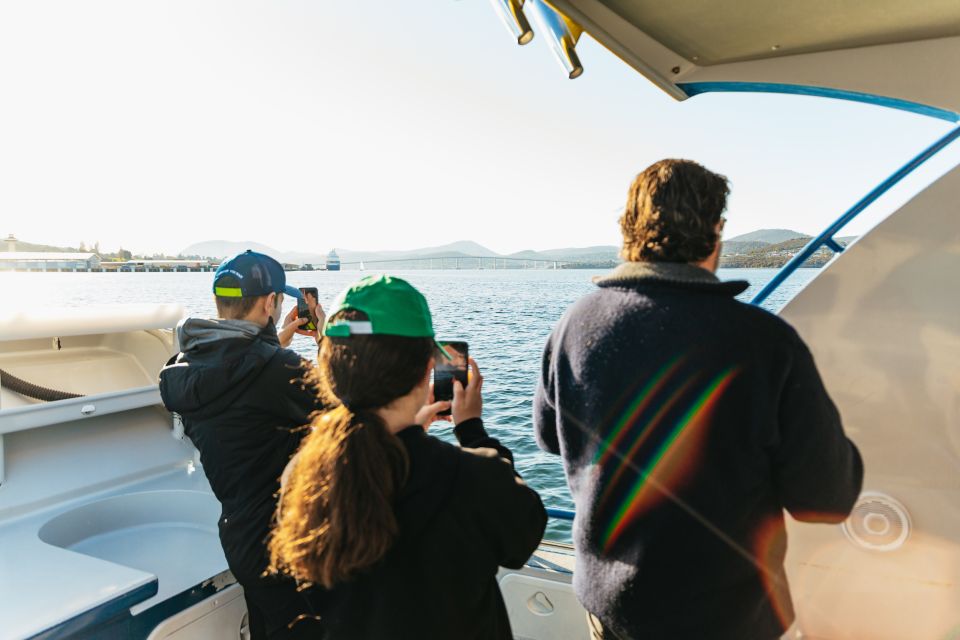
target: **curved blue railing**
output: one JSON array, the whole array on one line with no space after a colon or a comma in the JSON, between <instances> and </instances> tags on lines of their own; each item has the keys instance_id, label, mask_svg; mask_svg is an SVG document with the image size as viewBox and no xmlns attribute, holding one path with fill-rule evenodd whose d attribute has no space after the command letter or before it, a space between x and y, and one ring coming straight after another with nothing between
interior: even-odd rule
<instances>
[{"instance_id":1,"label":"curved blue railing","mask_svg":"<svg viewBox=\"0 0 960 640\"><path fill-rule=\"evenodd\" d=\"M833 88L792 84L760 82L716 81L708 82L680 83L676 85L689 97L707 93L765 93L799 95L857 102L905 111L954 123L960 122L960 114L949 110L896 98Z\"/></svg>"},{"instance_id":2,"label":"curved blue railing","mask_svg":"<svg viewBox=\"0 0 960 640\"><path fill-rule=\"evenodd\" d=\"M549 508L549 507L545 509L548 516L552 518L571 521L574 519L575 513L573 510L562 509L556 508Z\"/></svg>"},{"instance_id":3,"label":"curved blue railing","mask_svg":"<svg viewBox=\"0 0 960 640\"><path fill-rule=\"evenodd\" d=\"M960 136L960 126L953 129L919 154L868 193L811 241L787 263L774 276L751 300L752 304L759 305L772 293L798 268L820 248L826 246L836 253L841 253L845 248L834 239L834 235L885 193L941 150Z\"/></svg>"}]
</instances>

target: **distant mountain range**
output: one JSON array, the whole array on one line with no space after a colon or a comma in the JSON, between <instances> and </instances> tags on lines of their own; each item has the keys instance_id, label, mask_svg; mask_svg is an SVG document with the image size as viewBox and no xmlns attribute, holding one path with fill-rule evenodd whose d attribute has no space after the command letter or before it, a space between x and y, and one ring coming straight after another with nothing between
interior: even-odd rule
<instances>
[{"instance_id":1,"label":"distant mountain range","mask_svg":"<svg viewBox=\"0 0 960 640\"><path fill-rule=\"evenodd\" d=\"M411 259L494 258L512 258L522 260L556 261L601 268L612 266L620 261L618 246L608 245L555 249L538 251L526 250L508 254L497 253L475 242L465 240L443 245L403 251L364 251L336 248L341 261L347 266L361 262L376 263ZM762 229L724 240L721 261L722 267L780 267L810 240L810 236L787 229ZM222 258L250 249L269 255L284 263L322 265L326 262L327 250L312 252L282 251L258 242L213 240L193 244L183 249L179 256ZM18 241L17 249L21 251L62 251L66 248ZM807 262L806 266L822 266L833 254L824 248ZM836 238L843 245L849 244L855 237ZM1 243L0 251L6 250L6 243ZM466 268L471 268L471 262L466 262Z\"/></svg>"},{"instance_id":2,"label":"distant mountain range","mask_svg":"<svg viewBox=\"0 0 960 640\"><path fill-rule=\"evenodd\" d=\"M775 244L802 237L809 237L802 233L786 229L761 229L727 239L725 242L757 242L767 244Z\"/></svg>"},{"instance_id":3,"label":"distant mountain range","mask_svg":"<svg viewBox=\"0 0 960 640\"><path fill-rule=\"evenodd\" d=\"M500 254L473 241L460 241L449 244L404 251L363 251L337 248L342 263L374 262L387 260L445 258L492 257L586 263L600 265L613 264L619 261L619 247L610 245L544 250L526 250L508 254ZM181 251L182 255L196 255L222 258L250 249L270 255L283 263L302 264L324 264L327 253L281 251L257 242L208 241L190 245ZM782 242L810 237L798 232L784 229L763 229L725 240L722 253L724 257L744 254L769 247Z\"/></svg>"},{"instance_id":4,"label":"distant mountain range","mask_svg":"<svg viewBox=\"0 0 960 640\"><path fill-rule=\"evenodd\" d=\"M557 249L541 251L526 250L509 254L497 253L473 241L457 241L449 244L402 251L364 251L336 248L342 263L377 262L396 260L482 257L487 258L507 258L571 262L612 263L618 260L618 246L599 246ZM208 241L190 245L181 251L181 255L197 255L223 258L250 249L267 254L284 263L303 264L323 264L326 260L327 253L281 251L260 243L252 242Z\"/></svg>"}]
</instances>

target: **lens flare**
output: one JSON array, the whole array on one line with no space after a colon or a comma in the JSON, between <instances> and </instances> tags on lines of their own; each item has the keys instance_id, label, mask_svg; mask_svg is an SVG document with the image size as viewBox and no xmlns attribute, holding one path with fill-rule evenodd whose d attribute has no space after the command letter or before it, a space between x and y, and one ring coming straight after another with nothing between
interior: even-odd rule
<instances>
[{"instance_id":1,"label":"lens flare","mask_svg":"<svg viewBox=\"0 0 960 640\"><path fill-rule=\"evenodd\" d=\"M598 501L598 507L602 509L608 500L614 493L621 479L627 471L636 467L635 461L643 445L655 434L659 432L658 428L661 422L684 397L687 392L699 378L693 377L684 382L658 409L654 415L640 428L636 430L637 435L635 440L628 450L620 455L620 464L608 482Z\"/></svg>"},{"instance_id":2,"label":"lens flare","mask_svg":"<svg viewBox=\"0 0 960 640\"><path fill-rule=\"evenodd\" d=\"M715 377L699 395L646 464L640 467L636 481L627 493L607 528L604 538L603 549L608 552L630 524L674 489L683 478L688 477L696 463L698 449L703 442L710 416L738 372L736 368L730 368ZM629 455L617 472L616 479L628 464L633 464ZM670 399L675 401L689 385L685 386ZM645 439L652 429L648 428L639 439ZM612 481L604 493L609 492L616 481Z\"/></svg>"},{"instance_id":3,"label":"lens flare","mask_svg":"<svg viewBox=\"0 0 960 640\"><path fill-rule=\"evenodd\" d=\"M623 413L596 452L594 463L602 466L606 464L610 456L616 452L622 440L629 432L628 427L634 423L645 411L681 365L684 360L684 356L678 356L666 363L649 381Z\"/></svg>"},{"instance_id":4,"label":"lens flare","mask_svg":"<svg viewBox=\"0 0 960 640\"><path fill-rule=\"evenodd\" d=\"M794 613L789 590L785 577L782 573L783 560L786 553L787 543L787 534L782 516L768 518L758 525L754 533L754 557L759 566L761 579L775 613L785 627L789 626L794 617Z\"/></svg>"}]
</instances>

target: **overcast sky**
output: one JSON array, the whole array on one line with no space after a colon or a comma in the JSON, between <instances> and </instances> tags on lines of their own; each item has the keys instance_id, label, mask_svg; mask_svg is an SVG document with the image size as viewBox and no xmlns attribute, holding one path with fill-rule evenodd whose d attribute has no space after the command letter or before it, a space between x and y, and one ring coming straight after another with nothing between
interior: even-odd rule
<instances>
[{"instance_id":1,"label":"overcast sky","mask_svg":"<svg viewBox=\"0 0 960 640\"><path fill-rule=\"evenodd\" d=\"M661 157L689 157L731 178L727 237L762 227L787 227L812 234L950 126L924 117L846 102L784 96L710 95L676 103L586 36L579 49L586 73L574 82L564 78L541 37L526 47L513 45L486 0L366 0L358 3L323 0L34 0L0 3L0 234L15 233L21 240L60 245L100 242L102 248L174 253L194 242L213 239L261 241L280 250L406 249L470 238L501 252L618 243L616 219L632 176ZM955 152L932 165L924 181L960 159Z\"/></svg>"}]
</instances>

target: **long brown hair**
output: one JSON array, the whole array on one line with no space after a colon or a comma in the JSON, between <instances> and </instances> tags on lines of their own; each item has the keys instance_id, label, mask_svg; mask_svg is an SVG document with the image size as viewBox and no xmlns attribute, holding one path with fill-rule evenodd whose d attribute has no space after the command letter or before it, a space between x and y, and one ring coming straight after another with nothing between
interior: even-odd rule
<instances>
[{"instance_id":1,"label":"long brown hair","mask_svg":"<svg viewBox=\"0 0 960 640\"><path fill-rule=\"evenodd\" d=\"M432 339L360 334L347 338L325 338L320 351L314 381L328 410L316 416L286 479L278 510L278 520L269 538L270 571L288 574L304 584L316 583L328 588L347 580L384 557L400 532L393 508L395 496L405 480L409 464L401 441L389 431L375 410L409 393L424 379L433 350ZM335 317L353 320L366 319L363 313L344 310Z\"/></svg>"}]
</instances>

